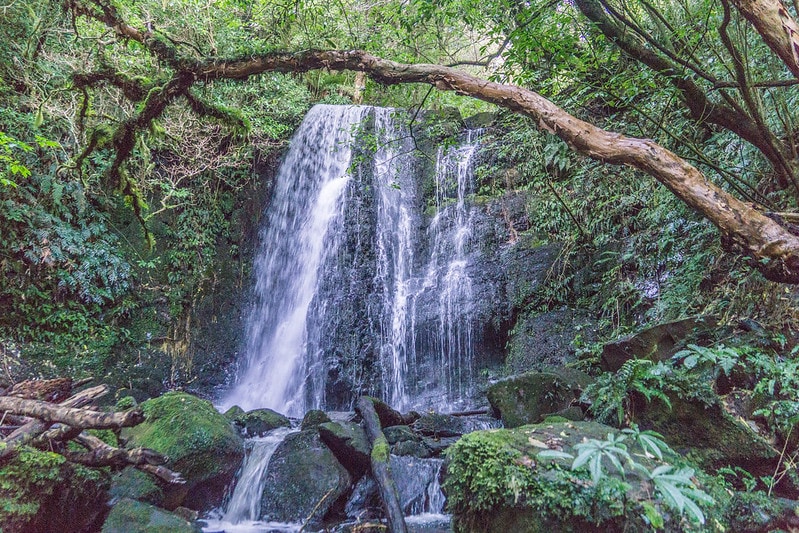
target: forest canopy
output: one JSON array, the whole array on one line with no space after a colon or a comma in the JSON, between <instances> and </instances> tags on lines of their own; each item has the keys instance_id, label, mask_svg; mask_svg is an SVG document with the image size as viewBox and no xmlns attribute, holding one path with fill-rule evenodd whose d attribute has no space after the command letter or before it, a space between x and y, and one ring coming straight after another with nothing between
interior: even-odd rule
<instances>
[{"instance_id":1,"label":"forest canopy","mask_svg":"<svg viewBox=\"0 0 799 533\"><path fill-rule=\"evenodd\" d=\"M175 101L182 98L196 116L220 120L233 132L245 132L249 125L224 103L206 100L197 90L219 80L243 79L268 72L361 71L380 84L425 83L438 89L478 98L534 118L540 127L562 138L573 149L602 161L633 166L653 176L720 229L728 248L751 257L767 278L790 283L799 283L799 239L781 217L764 213L764 202L774 189L788 210L799 192L789 98L795 65L794 19L778 1L737 2L735 16L729 3L642 4L617 6L596 0L579 0L573 3L475 5L469 2L413 3L410 12L391 2L362 6L317 3L204 5L178 13L168 4L116 4L102 1L64 2L75 38L94 43L86 48L88 62L72 71L66 90L80 92L76 122L80 152L63 167L80 175L93 152L106 147L113 151L109 167L103 171L107 185L129 198L138 217L144 222L144 201L135 178L137 144ZM767 168L757 184L705 157L699 158L734 190L730 193L713 183L697 167L653 141L611 133L573 116L525 85L558 99L596 82L579 78L574 67L593 75L604 73L618 49L621 61L636 61L636 67L600 83L601 88L641 95L641 84L669 99L681 101L689 115L710 133L724 129L754 148ZM99 121L90 106L91 92L115 88L130 112L126 117ZM419 63L424 59L485 68L482 78L447 66ZM28 39L24 53L33 58L46 42L44 30ZM367 47L370 51L320 50L320 46ZM372 50L408 62L399 63L371 54ZM47 7L33 21L42 27ZM539 70L548 71L545 83Z\"/></svg>"}]
</instances>

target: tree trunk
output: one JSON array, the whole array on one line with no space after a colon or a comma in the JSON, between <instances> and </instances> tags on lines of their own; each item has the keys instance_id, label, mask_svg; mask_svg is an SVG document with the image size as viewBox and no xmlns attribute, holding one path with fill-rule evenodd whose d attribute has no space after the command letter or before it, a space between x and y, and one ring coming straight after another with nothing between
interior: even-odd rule
<instances>
[{"instance_id":1,"label":"tree trunk","mask_svg":"<svg viewBox=\"0 0 799 533\"><path fill-rule=\"evenodd\" d=\"M754 27L774 53L778 55L795 77L799 79L799 26L791 16L786 7L781 0L730 0L739 11Z\"/></svg>"},{"instance_id":2,"label":"tree trunk","mask_svg":"<svg viewBox=\"0 0 799 533\"><path fill-rule=\"evenodd\" d=\"M389 446L381 428L380 421L371 398L363 396L359 398L356 407L362 417L366 432L372 445L371 458L372 473L378 485L379 491L386 515L390 533L407 533L407 527L404 520L404 515L397 492L396 486L391 474L389 463Z\"/></svg>"}]
</instances>

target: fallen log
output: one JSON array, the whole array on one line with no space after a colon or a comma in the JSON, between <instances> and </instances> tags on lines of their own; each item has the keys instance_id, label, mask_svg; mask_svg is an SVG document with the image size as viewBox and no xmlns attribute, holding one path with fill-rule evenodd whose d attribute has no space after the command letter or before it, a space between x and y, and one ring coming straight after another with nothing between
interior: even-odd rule
<instances>
[{"instance_id":1,"label":"fallen log","mask_svg":"<svg viewBox=\"0 0 799 533\"><path fill-rule=\"evenodd\" d=\"M50 421L32 420L14 431L1 441L7 445L0 452L0 461L16 453L16 449L20 446L30 443L44 433L54 424ZM62 402L60 406L67 408L80 408L107 394L110 389L105 385L99 385L79 392ZM17 417L20 413L12 413Z\"/></svg>"},{"instance_id":2,"label":"fallen log","mask_svg":"<svg viewBox=\"0 0 799 533\"><path fill-rule=\"evenodd\" d=\"M379 492L387 519L389 531L393 533L407 533L407 529L395 482L392 477L389 462L389 446L381 427L380 421L372 398L363 396L358 399L356 409L361 415L368 438L372 447L371 452L371 469L378 486Z\"/></svg>"},{"instance_id":3,"label":"fallen log","mask_svg":"<svg viewBox=\"0 0 799 533\"><path fill-rule=\"evenodd\" d=\"M164 465L168 460L167 456L145 448L136 448L128 450L113 447L98 438L83 432L75 437L76 442L87 448L86 452L66 451L62 453L68 460L89 466L110 466L123 467L129 465Z\"/></svg>"},{"instance_id":4,"label":"fallen log","mask_svg":"<svg viewBox=\"0 0 799 533\"><path fill-rule=\"evenodd\" d=\"M58 404L31 398L60 398L70 393L73 387L86 384L88 380L73 381L69 378L24 382L5 391L14 395L0 395L0 420L13 420L20 425L12 433L0 440L0 462L13 456L21 446L27 445L58 452L69 461L93 467L124 467L129 465L171 484L186 483L180 474L162 466L169 460L163 454L144 448L127 449L116 448L83 431L85 429L116 429L138 425L145 419L143 413L137 409L113 414L83 408L108 393L108 386L101 385L80 391ZM84 447L87 451L77 451L66 446L71 440Z\"/></svg>"},{"instance_id":5,"label":"fallen log","mask_svg":"<svg viewBox=\"0 0 799 533\"><path fill-rule=\"evenodd\" d=\"M74 427L100 429L117 429L134 426L144 421L144 414L138 409L117 413L107 413L74 408L53 404L39 400L30 400L5 396L0 396L0 411L10 411L15 414L36 418L51 423L63 423Z\"/></svg>"}]
</instances>

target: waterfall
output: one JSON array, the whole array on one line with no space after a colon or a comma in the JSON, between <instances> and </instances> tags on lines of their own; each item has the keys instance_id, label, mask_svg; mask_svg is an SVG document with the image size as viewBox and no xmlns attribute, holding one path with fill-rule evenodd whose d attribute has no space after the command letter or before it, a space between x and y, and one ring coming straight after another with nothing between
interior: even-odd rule
<instances>
[{"instance_id":1,"label":"waterfall","mask_svg":"<svg viewBox=\"0 0 799 533\"><path fill-rule=\"evenodd\" d=\"M383 389L388 402L401 410L409 404L408 387L409 369L415 366L415 347L412 341L413 331L408 307L411 296L412 270L414 265L415 245L419 237L419 223L416 180L412 172L413 164L413 140L404 119L395 120L397 112L387 109L377 109L375 125L378 147L374 156L375 178L378 190L376 212L377 285L381 290L382 297L381 322L381 358L383 370Z\"/></svg>"},{"instance_id":2,"label":"waterfall","mask_svg":"<svg viewBox=\"0 0 799 533\"><path fill-rule=\"evenodd\" d=\"M259 519L262 495L264 484L264 475L274 452L287 435L296 430L289 428L279 428L263 437L251 439L247 441L249 448L235 487L221 521L234 524L246 521L255 521Z\"/></svg>"},{"instance_id":3,"label":"waterfall","mask_svg":"<svg viewBox=\"0 0 799 533\"><path fill-rule=\"evenodd\" d=\"M245 369L225 403L248 409L267 407L288 414L301 414L308 407L321 406L324 390L305 390L309 383L306 379L309 370L315 366L314 354L305 354L305 348L309 342L307 325L309 309L318 287L320 264L337 249L337 233L329 231L341 216L343 192L351 177L348 170L351 161L352 131L361 122L365 108L317 105L310 110L293 138L288 152L277 174L275 190L268 210L259 253L254 268L256 275L255 295L257 300L248 322ZM307 405L307 397L315 399Z\"/></svg>"},{"instance_id":4,"label":"waterfall","mask_svg":"<svg viewBox=\"0 0 799 533\"><path fill-rule=\"evenodd\" d=\"M426 404L443 411L462 406L455 404L468 402L473 378L474 345L473 284L469 271L472 249L473 211L466 201L473 188L473 157L478 145L480 130L469 130L462 144L446 150L442 147L438 149L435 180L436 213L428 229L428 239L432 243L421 287L414 298L414 315L420 302L427 300L434 312L436 327L418 333L415 342L417 350L427 353L426 376L419 376L418 384L428 383L428 392L418 388L416 395L418 399L424 398Z\"/></svg>"},{"instance_id":5,"label":"waterfall","mask_svg":"<svg viewBox=\"0 0 799 533\"><path fill-rule=\"evenodd\" d=\"M379 394L397 409L434 408L445 411L468 405L474 388L476 334L471 269L475 252L472 233L475 214L467 199L473 188L473 157L479 142L475 131L447 149L433 147L434 168L428 171L435 193L424 198L421 173L431 167L431 156L420 156L408 112L370 107L318 105L310 111L296 133L276 177L274 192L266 213L259 254L255 263L255 303L247 324L245 354L238 379L222 406L238 405L247 410L264 406L297 417L310 408L347 409L358 394ZM425 206L436 211L432 219L425 215Z\"/></svg>"}]
</instances>

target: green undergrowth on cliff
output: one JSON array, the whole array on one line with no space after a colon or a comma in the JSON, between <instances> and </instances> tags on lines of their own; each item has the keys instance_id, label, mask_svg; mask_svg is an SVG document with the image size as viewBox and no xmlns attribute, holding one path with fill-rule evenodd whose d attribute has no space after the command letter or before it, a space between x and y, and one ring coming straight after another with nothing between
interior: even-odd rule
<instances>
[{"instance_id":1,"label":"green undergrowth on cliff","mask_svg":"<svg viewBox=\"0 0 799 533\"><path fill-rule=\"evenodd\" d=\"M702 313L717 316L723 324L743 317L755 319L782 337L794 336L796 290L767 281L747 264L724 251L716 229L685 206L667 189L639 171L624 167L611 167L571 153L563 142L535 128L529 120L510 113L501 113L494 125L483 135L481 159L477 167L478 196L493 198L517 194L526 195L526 221L522 228L510 228L513 239L527 235L540 244L554 242L563 243L562 256L543 287L519 305L520 312L536 314L564 306L591 310L600 320L603 341L650 324ZM673 128L681 128L681 134L700 144L705 133L677 114L668 116ZM617 113L599 120L607 126L619 129L630 126L635 114ZM723 135L717 135L704 148L733 166L732 156L723 150ZM680 147L665 133L643 127L641 136L655 139L679 151ZM716 179L713 169L702 167L711 178ZM591 102L586 102L585 113L591 114Z\"/></svg>"}]
</instances>

